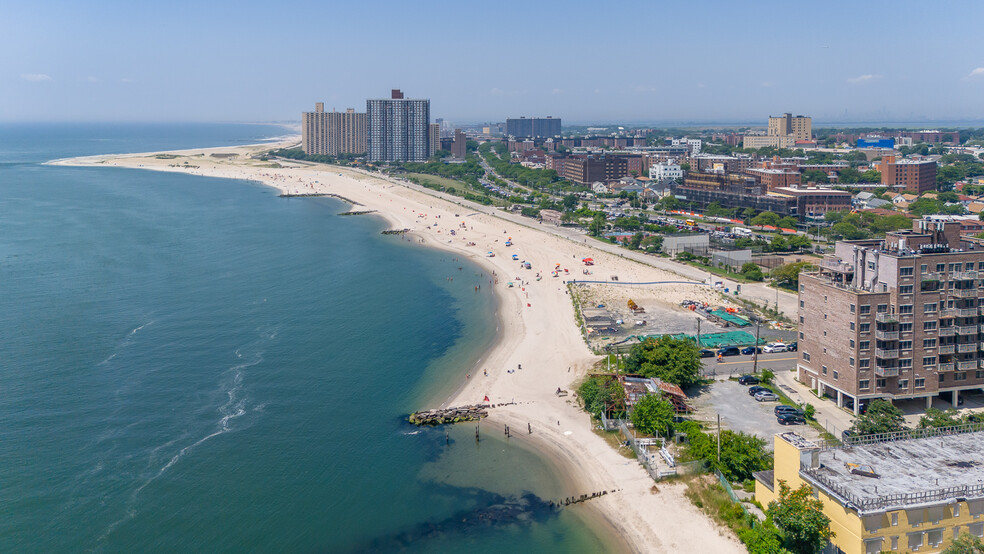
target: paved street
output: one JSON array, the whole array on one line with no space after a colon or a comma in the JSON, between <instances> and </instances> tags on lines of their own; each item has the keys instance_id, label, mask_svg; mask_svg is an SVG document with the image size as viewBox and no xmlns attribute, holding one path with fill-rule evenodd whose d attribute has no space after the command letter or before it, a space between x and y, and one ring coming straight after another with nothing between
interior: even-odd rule
<instances>
[{"instance_id":1,"label":"paved street","mask_svg":"<svg viewBox=\"0 0 984 554\"><path fill-rule=\"evenodd\" d=\"M724 357L722 362L717 362L715 358L703 358L704 366L703 375L720 380L725 380L730 378L752 373L754 366L753 356L734 356ZM795 368L797 357L796 352L770 354L764 353L759 354L758 367L759 374L763 369L769 369L776 373Z\"/></svg>"}]
</instances>

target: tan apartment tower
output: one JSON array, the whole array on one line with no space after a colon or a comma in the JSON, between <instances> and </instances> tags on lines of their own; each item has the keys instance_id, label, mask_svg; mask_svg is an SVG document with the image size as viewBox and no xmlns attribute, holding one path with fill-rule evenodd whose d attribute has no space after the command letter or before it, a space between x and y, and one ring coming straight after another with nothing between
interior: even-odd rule
<instances>
[{"instance_id":1,"label":"tan apartment tower","mask_svg":"<svg viewBox=\"0 0 984 554\"><path fill-rule=\"evenodd\" d=\"M325 112L323 103L317 102L314 112L304 112L302 118L302 148L305 154L311 154L337 156L343 154L353 154L360 155L365 153L367 148L367 113L356 113L351 107L344 112Z\"/></svg>"}]
</instances>

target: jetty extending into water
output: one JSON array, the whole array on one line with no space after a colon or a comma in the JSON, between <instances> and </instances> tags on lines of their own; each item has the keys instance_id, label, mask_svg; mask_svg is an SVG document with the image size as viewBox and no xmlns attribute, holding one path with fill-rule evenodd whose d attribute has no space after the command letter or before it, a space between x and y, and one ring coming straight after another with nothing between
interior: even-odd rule
<instances>
[{"instance_id":1,"label":"jetty extending into water","mask_svg":"<svg viewBox=\"0 0 984 554\"><path fill-rule=\"evenodd\" d=\"M417 425L438 425L458 423L462 422L479 420L488 416L489 404L477 404L465 406L415 412L411 414L408 419L410 423Z\"/></svg>"}]
</instances>

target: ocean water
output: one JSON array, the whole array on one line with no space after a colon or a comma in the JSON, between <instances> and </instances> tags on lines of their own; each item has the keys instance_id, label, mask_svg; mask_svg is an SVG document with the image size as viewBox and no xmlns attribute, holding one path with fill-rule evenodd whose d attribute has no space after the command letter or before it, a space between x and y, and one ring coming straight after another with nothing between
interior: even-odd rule
<instances>
[{"instance_id":1,"label":"ocean water","mask_svg":"<svg viewBox=\"0 0 984 554\"><path fill-rule=\"evenodd\" d=\"M287 133L278 127L239 125L49 125L0 126L0 551L7 552L264 552L393 552L597 552L608 546L578 510L552 511L543 502L571 494L552 468L518 440L506 442L498 429L486 429L476 444L473 425L454 428L447 443L444 430L412 428L402 420L409 411L438 403L461 382L463 370L494 340L494 302L490 293L473 291L483 277L478 267L396 237L379 235L385 224L376 218L336 216L348 207L331 199L279 199L273 190L255 183L111 168L72 168L40 165L43 161L71 156L247 143Z\"/></svg>"}]
</instances>

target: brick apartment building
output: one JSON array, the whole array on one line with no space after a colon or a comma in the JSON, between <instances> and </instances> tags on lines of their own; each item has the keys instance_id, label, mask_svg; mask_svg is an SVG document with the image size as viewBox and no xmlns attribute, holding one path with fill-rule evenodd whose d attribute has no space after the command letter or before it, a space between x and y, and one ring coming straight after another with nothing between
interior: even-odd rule
<instances>
[{"instance_id":1,"label":"brick apartment building","mask_svg":"<svg viewBox=\"0 0 984 554\"><path fill-rule=\"evenodd\" d=\"M896 156L885 156L877 167L881 174L881 183L886 186L903 186L907 191L917 195L927 191L936 191L937 164L933 161L912 160L904 159L896 160Z\"/></svg>"},{"instance_id":2,"label":"brick apartment building","mask_svg":"<svg viewBox=\"0 0 984 554\"><path fill-rule=\"evenodd\" d=\"M589 185L597 181L606 182L619 179L628 175L628 156L622 156L582 154L561 158L551 158L550 167L556 170L561 178L583 185Z\"/></svg>"},{"instance_id":3,"label":"brick apartment building","mask_svg":"<svg viewBox=\"0 0 984 554\"><path fill-rule=\"evenodd\" d=\"M743 171L745 174L751 176L758 183L764 185L765 189L770 191L780 187L797 187L800 183L800 173L794 170L772 169L750 168Z\"/></svg>"},{"instance_id":4,"label":"brick apartment building","mask_svg":"<svg viewBox=\"0 0 984 554\"><path fill-rule=\"evenodd\" d=\"M859 404L876 398L899 399L926 398L928 408L934 396L945 394L956 406L959 391L984 388L984 344L980 336L979 304L984 305L984 240L961 237L959 221L933 220L932 216L913 222L913 229L887 233L885 239L837 242L834 254L824 259L816 271L799 276L799 346L798 379L818 392L835 397L839 406L849 406L858 414Z\"/></svg>"},{"instance_id":5,"label":"brick apartment building","mask_svg":"<svg viewBox=\"0 0 984 554\"><path fill-rule=\"evenodd\" d=\"M922 142L932 144L960 144L959 132L955 131L951 132L944 132L936 130L925 130L923 131L903 131L898 136L911 138L914 143Z\"/></svg>"}]
</instances>

